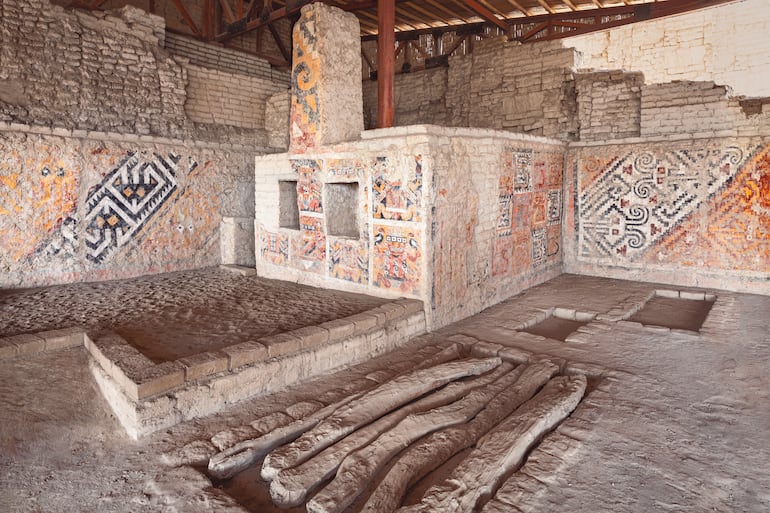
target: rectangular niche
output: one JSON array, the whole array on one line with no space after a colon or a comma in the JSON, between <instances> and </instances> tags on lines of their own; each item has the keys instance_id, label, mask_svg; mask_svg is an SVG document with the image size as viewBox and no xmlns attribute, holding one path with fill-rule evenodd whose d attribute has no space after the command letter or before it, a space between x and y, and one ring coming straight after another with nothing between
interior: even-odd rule
<instances>
[{"instance_id":1,"label":"rectangular niche","mask_svg":"<svg viewBox=\"0 0 770 513\"><path fill-rule=\"evenodd\" d=\"M358 239L360 236L358 214L359 206L359 186L358 182L352 182L348 183L325 183L325 207L328 235L332 236Z\"/></svg>"},{"instance_id":2,"label":"rectangular niche","mask_svg":"<svg viewBox=\"0 0 770 513\"><path fill-rule=\"evenodd\" d=\"M297 181L286 180L282 180L278 182L279 184L279 227L284 228L299 230L299 214L297 190Z\"/></svg>"},{"instance_id":3,"label":"rectangular niche","mask_svg":"<svg viewBox=\"0 0 770 513\"><path fill-rule=\"evenodd\" d=\"M681 297L677 297L677 291L658 291L657 295L648 300L641 309L628 319L632 322L638 322L644 325L650 325L667 327L671 329L677 329L695 332L699 332L715 301L715 296L693 293L681 292Z\"/></svg>"}]
</instances>

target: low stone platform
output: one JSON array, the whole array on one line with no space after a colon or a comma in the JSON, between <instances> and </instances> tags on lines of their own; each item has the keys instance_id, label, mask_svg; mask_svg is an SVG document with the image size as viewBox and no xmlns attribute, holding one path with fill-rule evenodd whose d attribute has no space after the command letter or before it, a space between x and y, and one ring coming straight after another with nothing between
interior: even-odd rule
<instances>
[{"instance_id":1,"label":"low stone platform","mask_svg":"<svg viewBox=\"0 0 770 513\"><path fill-rule=\"evenodd\" d=\"M1 318L10 332L24 326L60 326L81 318L83 310L92 314L85 325L22 333L0 338L0 360L84 345L90 356L90 369L98 385L127 433L134 439L190 419L215 413L234 403L261 394L270 393L318 375L390 351L426 330L423 302L407 299L388 301L370 297L263 280L247 273L218 268L112 282L75 285L5 293L0 301L0 310L17 314ZM255 309L256 313L239 320L244 304ZM51 299L68 301L68 308L53 309ZM149 310L153 312L150 320L128 314ZM106 312L126 313L129 320L107 317ZM221 331L229 336L207 336ZM51 315L39 315L51 306ZM282 286L284 294L275 293Z\"/></svg>"}]
</instances>

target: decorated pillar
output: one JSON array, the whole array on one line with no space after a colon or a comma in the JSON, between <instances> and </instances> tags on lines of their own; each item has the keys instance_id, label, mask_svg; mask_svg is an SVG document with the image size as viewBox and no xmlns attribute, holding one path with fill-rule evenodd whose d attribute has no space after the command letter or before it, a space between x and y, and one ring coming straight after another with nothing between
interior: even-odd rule
<instances>
[{"instance_id":1,"label":"decorated pillar","mask_svg":"<svg viewBox=\"0 0 770 513\"><path fill-rule=\"evenodd\" d=\"M361 54L359 22L355 15L321 3L313 3L302 8L300 18L293 28L292 90L289 152L295 154L312 152L321 146L358 139L363 127L363 110L361 76Z\"/></svg>"}]
</instances>

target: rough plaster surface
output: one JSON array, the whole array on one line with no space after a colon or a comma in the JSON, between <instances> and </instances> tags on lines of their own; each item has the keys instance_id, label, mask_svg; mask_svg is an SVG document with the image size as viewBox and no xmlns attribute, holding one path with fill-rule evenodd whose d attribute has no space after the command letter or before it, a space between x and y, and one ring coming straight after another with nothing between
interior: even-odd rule
<instances>
[{"instance_id":1,"label":"rough plaster surface","mask_svg":"<svg viewBox=\"0 0 770 513\"><path fill-rule=\"evenodd\" d=\"M635 512L670 509L763 512L770 508L767 425L770 400L765 364L770 354L766 338L768 297L713 291L718 297L700 335L612 321L608 317L631 315L660 285L565 275L421 340L411 346L353 368L266 397L244 402L226 412L173 427L136 443L123 436L106 403L92 386L83 350L72 349L0 362L0 400L6 413L0 435L0 507L12 513L32 510L100 512L152 512L174 508L186 511L277 512L265 484L258 479L259 465L218 488L189 464L201 465L218 450L211 441L256 436L294 404L312 399L326 405L371 388L429 357L426 344L446 344L447 338L460 340L472 351L492 352L521 361L548 358L561 363L564 373L589 373L589 392L573 414L536 446L521 469L509 476L484 506L483 512L549 512L553 510ZM555 307L600 314L603 318L592 322L566 342L534 338L513 328ZM465 452L426 481L433 484L465 458ZM407 500L418 503L422 494L414 490Z\"/></svg>"}]
</instances>

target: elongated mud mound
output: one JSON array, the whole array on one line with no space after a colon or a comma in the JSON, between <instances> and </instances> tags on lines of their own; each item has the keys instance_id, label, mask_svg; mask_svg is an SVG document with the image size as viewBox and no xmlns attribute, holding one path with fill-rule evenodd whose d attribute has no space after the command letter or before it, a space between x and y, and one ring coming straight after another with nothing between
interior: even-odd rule
<instances>
[{"instance_id":1,"label":"elongated mud mound","mask_svg":"<svg viewBox=\"0 0 770 513\"><path fill-rule=\"evenodd\" d=\"M208 475L248 511L304 511L318 513L411 511L415 512L473 511L482 508L510 476L524 463L529 452L576 408L586 392L587 382L585 376L560 376L558 366L546 359L520 365L494 358L458 358L447 350L408 373L390 377L371 389L348 396L295 420L286 419L260 436L239 443L216 454L208 460ZM413 491L417 484L425 493L415 502Z\"/></svg>"}]
</instances>

